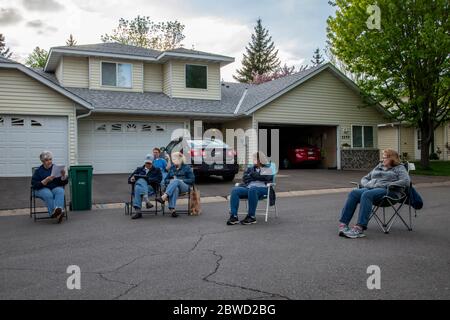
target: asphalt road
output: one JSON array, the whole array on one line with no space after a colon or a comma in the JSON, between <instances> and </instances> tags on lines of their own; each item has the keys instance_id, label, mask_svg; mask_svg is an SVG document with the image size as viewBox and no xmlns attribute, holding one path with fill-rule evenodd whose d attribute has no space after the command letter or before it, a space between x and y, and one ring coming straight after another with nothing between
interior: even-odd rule
<instances>
[{"instance_id":1,"label":"asphalt road","mask_svg":"<svg viewBox=\"0 0 450 320\"><path fill-rule=\"evenodd\" d=\"M366 239L352 240L338 238L336 229L338 216L346 195L341 194L279 199L280 217L266 224L261 219L257 225L229 227L225 225L227 205L223 203L204 205L204 214L199 217L182 216L178 219L150 216L140 221L132 221L119 210L73 213L69 221L59 226L46 222L34 223L25 216L0 218L0 299L288 299L450 299L450 203L448 199L450 187L434 187L420 190L426 202L426 206L415 220L415 231L409 232L397 223L389 235L382 234L376 225L372 224ZM69 265L78 265L81 269L81 290L68 290L66 286L67 275L66 270ZM368 290L366 284L368 276L367 268L372 265L381 267L381 290Z\"/></svg>"}]
</instances>

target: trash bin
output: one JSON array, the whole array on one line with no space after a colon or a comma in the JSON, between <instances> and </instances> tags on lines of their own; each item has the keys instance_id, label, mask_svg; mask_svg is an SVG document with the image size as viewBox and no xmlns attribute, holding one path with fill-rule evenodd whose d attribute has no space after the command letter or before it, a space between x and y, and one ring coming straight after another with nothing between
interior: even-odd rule
<instances>
[{"instance_id":1,"label":"trash bin","mask_svg":"<svg viewBox=\"0 0 450 320\"><path fill-rule=\"evenodd\" d=\"M71 193L71 210L76 211L86 211L92 209L92 184L93 166L71 166L69 170Z\"/></svg>"}]
</instances>

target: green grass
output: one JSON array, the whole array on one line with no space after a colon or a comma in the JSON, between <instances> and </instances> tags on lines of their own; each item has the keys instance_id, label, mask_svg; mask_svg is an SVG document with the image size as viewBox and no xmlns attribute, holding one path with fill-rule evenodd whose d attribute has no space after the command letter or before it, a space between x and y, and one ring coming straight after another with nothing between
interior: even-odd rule
<instances>
[{"instance_id":1,"label":"green grass","mask_svg":"<svg viewBox=\"0 0 450 320\"><path fill-rule=\"evenodd\" d=\"M450 176L450 161L431 161L430 164L431 169L427 170L423 169L419 162L415 162L416 167L416 171L413 171L412 174L417 175L439 176Z\"/></svg>"}]
</instances>

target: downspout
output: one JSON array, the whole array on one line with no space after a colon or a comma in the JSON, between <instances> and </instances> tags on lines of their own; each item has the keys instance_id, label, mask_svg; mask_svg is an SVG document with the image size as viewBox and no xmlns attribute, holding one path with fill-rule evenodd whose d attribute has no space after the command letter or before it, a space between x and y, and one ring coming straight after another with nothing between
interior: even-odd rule
<instances>
[{"instance_id":1,"label":"downspout","mask_svg":"<svg viewBox=\"0 0 450 320\"><path fill-rule=\"evenodd\" d=\"M86 114L81 115L76 117L76 133L75 131L76 137L76 163L79 164L78 161L78 155L79 157L78 148L78 142L79 144L78 137L78 120L91 116L93 110L88 110L90 111Z\"/></svg>"}]
</instances>

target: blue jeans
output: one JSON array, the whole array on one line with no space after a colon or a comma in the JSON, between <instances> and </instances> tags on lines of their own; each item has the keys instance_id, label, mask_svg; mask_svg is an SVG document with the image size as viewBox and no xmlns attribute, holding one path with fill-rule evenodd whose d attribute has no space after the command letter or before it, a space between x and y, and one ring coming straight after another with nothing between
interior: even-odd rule
<instances>
[{"instance_id":1,"label":"blue jeans","mask_svg":"<svg viewBox=\"0 0 450 320\"><path fill-rule=\"evenodd\" d=\"M361 189L356 189L352 191L349 195L346 203L342 211L340 222L344 224L348 225L352 219L359 202L360 206L359 215L357 224L365 229L367 228L372 210L373 203L378 201L388 194L387 193L386 189L382 188L370 189L365 188Z\"/></svg>"},{"instance_id":2,"label":"blue jeans","mask_svg":"<svg viewBox=\"0 0 450 320\"><path fill-rule=\"evenodd\" d=\"M35 196L40 199L44 201L48 209L49 216L51 216L56 208L59 208L64 209L64 188L62 187L58 187L51 190L48 188L44 188L37 190L35 190Z\"/></svg>"},{"instance_id":3,"label":"blue jeans","mask_svg":"<svg viewBox=\"0 0 450 320\"><path fill-rule=\"evenodd\" d=\"M175 180L171 180L166 189L165 193L168 195L169 199L169 209L175 209L177 200L180 193L186 193L190 191L191 186L183 182L182 180L174 179Z\"/></svg>"},{"instance_id":4,"label":"blue jeans","mask_svg":"<svg viewBox=\"0 0 450 320\"><path fill-rule=\"evenodd\" d=\"M248 215L252 217L256 217L256 211L258 202L262 197L267 196L268 188L264 187L255 187L251 188L241 187L236 187L231 190L230 205L230 211L231 215L237 217L240 203L240 199L248 199Z\"/></svg>"},{"instance_id":5,"label":"blue jeans","mask_svg":"<svg viewBox=\"0 0 450 320\"><path fill-rule=\"evenodd\" d=\"M142 179L138 179L135 184L133 204L134 208L139 208L139 210L142 206L142 196L147 197L152 195L156 193L155 192L154 189L150 186L148 184L146 180Z\"/></svg>"}]
</instances>

